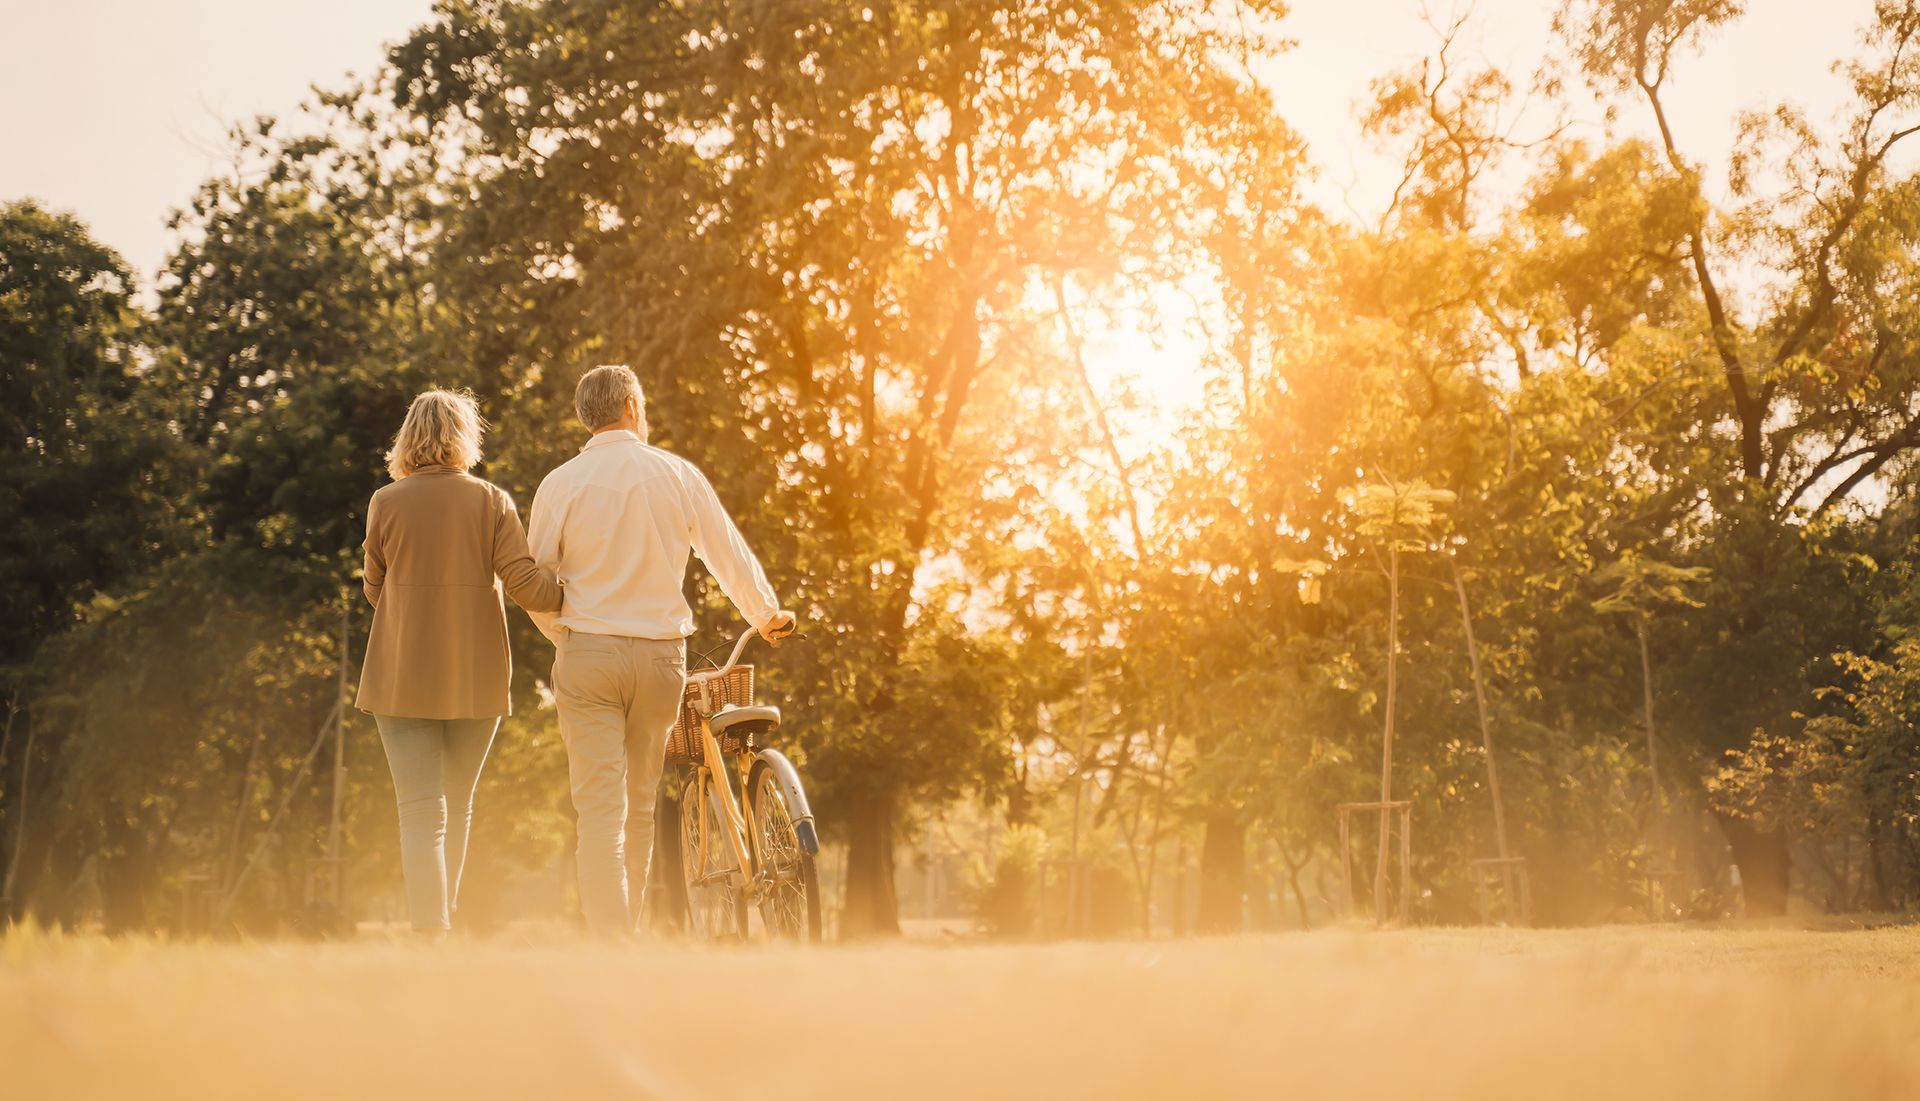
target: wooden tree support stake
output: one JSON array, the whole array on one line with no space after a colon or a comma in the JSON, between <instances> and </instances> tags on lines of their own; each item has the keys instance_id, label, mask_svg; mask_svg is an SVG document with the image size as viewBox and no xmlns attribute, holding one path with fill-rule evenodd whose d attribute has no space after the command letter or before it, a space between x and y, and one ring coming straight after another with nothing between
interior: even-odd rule
<instances>
[{"instance_id":1,"label":"wooden tree support stake","mask_svg":"<svg viewBox=\"0 0 1920 1101\"><path fill-rule=\"evenodd\" d=\"M1397 923L1403 926L1408 923L1410 898L1410 822L1411 800L1344 803L1336 805L1342 861L1344 905L1347 916L1351 918L1354 912L1354 895L1351 844L1351 818L1354 813L1378 813L1381 836L1381 852L1386 853L1394 817L1398 818L1400 872L1397 905ZM1376 922L1381 921L1384 910L1377 898L1375 902ZM1376 884L1384 883L1384 867L1377 869Z\"/></svg>"},{"instance_id":2,"label":"wooden tree support stake","mask_svg":"<svg viewBox=\"0 0 1920 1101\"><path fill-rule=\"evenodd\" d=\"M1469 864L1474 876L1482 924L1493 924L1490 894L1495 881L1499 881L1501 901L1509 924L1528 928L1532 923L1531 894L1526 858L1522 857L1497 857L1472 860Z\"/></svg>"}]
</instances>

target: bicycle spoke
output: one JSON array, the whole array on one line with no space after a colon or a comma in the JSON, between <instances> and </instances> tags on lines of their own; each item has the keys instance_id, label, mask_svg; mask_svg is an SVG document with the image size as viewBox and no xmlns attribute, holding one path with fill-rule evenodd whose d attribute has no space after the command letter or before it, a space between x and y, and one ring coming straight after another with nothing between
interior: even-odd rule
<instances>
[{"instance_id":1,"label":"bicycle spoke","mask_svg":"<svg viewBox=\"0 0 1920 1101\"><path fill-rule=\"evenodd\" d=\"M801 858L796 831L782 791L771 773L762 773L755 794L756 819L763 857L761 909L763 921L772 935L784 938L802 938L806 928L806 888L801 875Z\"/></svg>"},{"instance_id":2,"label":"bicycle spoke","mask_svg":"<svg viewBox=\"0 0 1920 1101\"><path fill-rule=\"evenodd\" d=\"M722 820L714 805L713 776L703 770L690 786L682 811L682 851L691 933L700 939L715 939L738 934L735 899L737 862L727 838Z\"/></svg>"}]
</instances>

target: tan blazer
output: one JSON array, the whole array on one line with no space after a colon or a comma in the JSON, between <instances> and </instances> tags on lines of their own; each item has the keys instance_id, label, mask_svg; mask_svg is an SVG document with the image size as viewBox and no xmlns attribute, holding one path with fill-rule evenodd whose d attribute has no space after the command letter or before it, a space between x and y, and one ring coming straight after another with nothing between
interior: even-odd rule
<instances>
[{"instance_id":1,"label":"tan blazer","mask_svg":"<svg viewBox=\"0 0 1920 1101\"><path fill-rule=\"evenodd\" d=\"M500 583L528 611L558 612L563 592L553 574L533 561L520 519L508 495L490 483L448 466L424 467L376 492L370 503L365 544L365 594L376 608L355 706L376 714L429 719L484 718L509 714L511 662Z\"/></svg>"}]
</instances>

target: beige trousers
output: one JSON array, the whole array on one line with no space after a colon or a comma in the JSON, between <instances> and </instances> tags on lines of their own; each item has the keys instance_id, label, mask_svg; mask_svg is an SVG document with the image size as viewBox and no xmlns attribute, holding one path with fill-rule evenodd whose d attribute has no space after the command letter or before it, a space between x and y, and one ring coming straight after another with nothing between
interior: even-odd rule
<instances>
[{"instance_id":1,"label":"beige trousers","mask_svg":"<svg viewBox=\"0 0 1920 1101\"><path fill-rule=\"evenodd\" d=\"M590 929L617 934L631 931L642 918L654 838L655 802L664 760L665 741L675 720L684 688L684 643L680 640L659 640L568 632L558 646L552 679L568 758L572 796L577 815L579 900Z\"/></svg>"}]
</instances>

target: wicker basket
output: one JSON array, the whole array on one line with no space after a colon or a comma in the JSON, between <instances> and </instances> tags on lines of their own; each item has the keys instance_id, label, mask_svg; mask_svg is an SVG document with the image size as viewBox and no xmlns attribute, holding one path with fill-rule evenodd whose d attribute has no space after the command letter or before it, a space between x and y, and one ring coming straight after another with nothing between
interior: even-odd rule
<instances>
[{"instance_id":1,"label":"wicker basket","mask_svg":"<svg viewBox=\"0 0 1920 1101\"><path fill-rule=\"evenodd\" d=\"M704 758L700 726L701 682L690 680L686 686L679 715L668 737L665 758L668 765L699 765ZM717 711L724 706L750 706L753 702L753 666L740 664L723 676L705 680L707 712ZM737 736L723 735L720 739L722 753L735 754L746 748Z\"/></svg>"}]
</instances>

